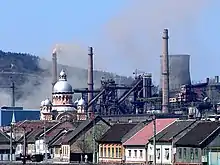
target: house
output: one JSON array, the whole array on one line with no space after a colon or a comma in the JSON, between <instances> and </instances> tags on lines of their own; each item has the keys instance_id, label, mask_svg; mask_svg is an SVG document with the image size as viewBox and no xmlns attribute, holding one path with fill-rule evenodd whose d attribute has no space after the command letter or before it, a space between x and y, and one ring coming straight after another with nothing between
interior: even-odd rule
<instances>
[{"instance_id":1,"label":"house","mask_svg":"<svg viewBox=\"0 0 220 165\"><path fill-rule=\"evenodd\" d=\"M98 140L99 148L99 163L106 162L122 162L122 161L124 158L124 149L122 145L122 139L130 130L138 124L128 123L126 124L115 124Z\"/></svg>"},{"instance_id":2,"label":"house","mask_svg":"<svg viewBox=\"0 0 220 165\"><path fill-rule=\"evenodd\" d=\"M26 155L30 155L34 154L38 152L37 149L35 142L36 138L42 133L44 132L44 128L45 126L46 130L50 128L54 125L58 123L59 122L53 121L49 121L45 122L38 120L34 120L30 121L26 120L24 121L16 122L12 129L13 134L13 138L14 136L16 140L16 145L15 154L18 158L18 155L23 154L24 154L24 138L25 136L25 140L26 144L25 143L26 151Z\"/></svg>"},{"instance_id":3,"label":"house","mask_svg":"<svg viewBox=\"0 0 220 165\"><path fill-rule=\"evenodd\" d=\"M98 149L97 148L96 140L100 138L111 126L111 125L99 116L97 116L93 119L88 119L82 122L77 128L73 130L69 130L64 133L51 144L51 147L54 149L56 156L60 155L60 160L65 161L71 162L76 161L83 161L86 154L88 157L88 161L91 161L96 158L96 153Z\"/></svg>"},{"instance_id":4,"label":"house","mask_svg":"<svg viewBox=\"0 0 220 165\"><path fill-rule=\"evenodd\" d=\"M68 121L61 121L51 127L47 130L41 134L36 138L35 139L35 144L37 149L37 153L43 154L44 152L45 154L45 149L47 148L49 153L50 153L52 157L56 159L58 156L60 159L60 154L56 154L58 153L54 151L58 151L58 150L51 147L51 144L63 135L64 133L70 131L68 130L73 130L77 128L81 123L82 122L74 122L70 121L66 120Z\"/></svg>"},{"instance_id":5,"label":"house","mask_svg":"<svg viewBox=\"0 0 220 165\"><path fill-rule=\"evenodd\" d=\"M215 154L208 152L210 148L214 148L211 146L218 143L215 143L219 140L220 126L220 122L216 121L202 121L204 122L200 122L193 128L178 140L174 143L174 146L176 151L175 158L175 162L174 162L176 165L181 164L181 165L188 164L207 164L208 156L212 156ZM212 160L213 162L218 160Z\"/></svg>"},{"instance_id":6,"label":"house","mask_svg":"<svg viewBox=\"0 0 220 165\"><path fill-rule=\"evenodd\" d=\"M161 131L160 132L156 134L156 160L157 164L172 164L173 160L173 158L172 154L174 153L172 144L177 140L183 135L192 129L198 122L195 120L176 120L176 121L169 125ZM155 138L151 138L147 146L148 152L148 162L153 162L154 160L154 148L153 139Z\"/></svg>"},{"instance_id":7,"label":"house","mask_svg":"<svg viewBox=\"0 0 220 165\"><path fill-rule=\"evenodd\" d=\"M1 131L0 132L0 161L3 160L10 160L10 137L5 133ZM14 140L12 139L13 144L12 146L13 148L12 147L13 151L12 149L13 156L15 151L14 146ZM11 157L14 158L14 157L15 156Z\"/></svg>"},{"instance_id":8,"label":"house","mask_svg":"<svg viewBox=\"0 0 220 165\"><path fill-rule=\"evenodd\" d=\"M125 149L125 162L128 163L146 163L147 161L147 152L146 145L148 144L148 140L153 136L153 121L150 122L150 123L144 126L144 127L131 137L129 139L123 140L123 145ZM175 118L169 118L167 119L156 119L156 132L158 132L165 128L167 126L172 123L177 119Z\"/></svg>"}]
</instances>

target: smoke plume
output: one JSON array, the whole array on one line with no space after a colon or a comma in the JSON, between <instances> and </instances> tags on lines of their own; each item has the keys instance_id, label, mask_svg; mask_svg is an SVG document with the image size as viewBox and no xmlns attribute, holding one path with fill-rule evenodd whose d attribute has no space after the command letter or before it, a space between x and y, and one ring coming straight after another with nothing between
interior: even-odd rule
<instances>
[{"instance_id":1,"label":"smoke plume","mask_svg":"<svg viewBox=\"0 0 220 165\"><path fill-rule=\"evenodd\" d=\"M105 23L101 32L94 41L94 45L90 45L66 43L57 44L60 48L58 54L58 63L67 65L74 67L87 68L88 63L87 54L88 46L94 46L94 69L100 69L126 75L131 75L134 70L138 69L153 73L153 77L159 83L160 67L160 57L162 50L162 40L161 38L163 29L168 27L170 34L170 48L169 50L170 54L181 53L179 54L186 53L191 54L193 49L194 42L194 38L196 31L197 21L201 13L207 6L207 0L186 0L182 1L172 0L134 0L126 7ZM51 76L46 76L46 78L41 77L42 78L29 79L27 83L22 88L27 91L32 91L32 94L26 94L23 99L18 100L17 104L26 107L34 107L38 108L42 100L51 97ZM87 70L81 71L76 68L63 68L67 71L68 81L75 89L87 86ZM42 59L39 66L44 69L48 69L48 75L51 75L51 64ZM51 60L51 52L44 58ZM38 81L41 81L41 85L37 86L33 85ZM103 75L95 75L94 80L96 80ZM10 103L8 95L5 95L5 100ZM62 67L58 66L58 74ZM97 88L98 81L95 83Z\"/></svg>"},{"instance_id":2,"label":"smoke plume","mask_svg":"<svg viewBox=\"0 0 220 165\"><path fill-rule=\"evenodd\" d=\"M168 28L169 32L170 40L169 39L170 54L187 53L191 54L193 49L193 45L195 45L196 31L198 20L201 16L202 11L207 8L207 0L186 0L182 1L170 0L135 0L126 8L109 21L106 24L103 31L105 38L101 40L107 42L102 42L102 44L109 45L114 52L108 55L110 59L108 61L110 69L112 64L115 70L127 75L131 74L133 70L137 68L149 72L153 72L153 77L159 80L160 70L160 61L159 59L162 52L162 32L164 28ZM123 62L116 63L116 59Z\"/></svg>"}]
</instances>

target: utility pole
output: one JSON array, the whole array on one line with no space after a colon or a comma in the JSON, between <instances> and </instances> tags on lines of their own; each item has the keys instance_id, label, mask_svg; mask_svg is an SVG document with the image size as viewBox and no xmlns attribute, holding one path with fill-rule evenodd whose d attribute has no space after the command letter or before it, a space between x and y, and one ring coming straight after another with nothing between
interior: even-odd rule
<instances>
[{"instance_id":1,"label":"utility pole","mask_svg":"<svg viewBox=\"0 0 220 165\"><path fill-rule=\"evenodd\" d=\"M24 142L23 147L23 164L26 164L26 138L25 127L23 127L24 134L23 137L23 144Z\"/></svg>"},{"instance_id":2,"label":"utility pole","mask_svg":"<svg viewBox=\"0 0 220 165\"><path fill-rule=\"evenodd\" d=\"M93 110L93 130L92 134L93 138L93 164L97 163L96 162L96 148L95 135L95 116L94 107Z\"/></svg>"},{"instance_id":3,"label":"utility pole","mask_svg":"<svg viewBox=\"0 0 220 165\"><path fill-rule=\"evenodd\" d=\"M13 80L11 84L12 92L12 101L11 106L14 107L15 107L15 84Z\"/></svg>"},{"instance_id":4,"label":"utility pole","mask_svg":"<svg viewBox=\"0 0 220 165\"><path fill-rule=\"evenodd\" d=\"M10 127L10 161L12 161L12 151L13 153L12 149L13 151L12 144L12 128L13 126L11 122Z\"/></svg>"},{"instance_id":5,"label":"utility pole","mask_svg":"<svg viewBox=\"0 0 220 165\"><path fill-rule=\"evenodd\" d=\"M47 150L46 137L46 121L44 117L44 142L45 156L45 161L47 161Z\"/></svg>"},{"instance_id":6,"label":"utility pole","mask_svg":"<svg viewBox=\"0 0 220 165\"><path fill-rule=\"evenodd\" d=\"M153 134L153 139L154 153L154 165L156 165L156 117L157 116L153 115L153 132L154 136Z\"/></svg>"}]
</instances>

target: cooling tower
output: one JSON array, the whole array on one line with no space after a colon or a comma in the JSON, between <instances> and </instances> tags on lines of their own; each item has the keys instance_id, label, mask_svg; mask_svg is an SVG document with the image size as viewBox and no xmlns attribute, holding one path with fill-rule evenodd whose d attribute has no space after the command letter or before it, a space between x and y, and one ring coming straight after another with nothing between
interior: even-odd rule
<instances>
[{"instance_id":1,"label":"cooling tower","mask_svg":"<svg viewBox=\"0 0 220 165\"><path fill-rule=\"evenodd\" d=\"M170 90L174 90L180 88L181 85L187 84L191 84L190 71L190 55L184 54L179 54L175 55L169 55L169 86ZM160 79L160 85L162 88L162 76ZM161 60L161 73L162 71L162 58Z\"/></svg>"},{"instance_id":2,"label":"cooling tower","mask_svg":"<svg viewBox=\"0 0 220 165\"><path fill-rule=\"evenodd\" d=\"M191 84L190 71L190 55L182 54L178 55L169 55L169 84L170 90L172 90L180 88L181 85L187 84Z\"/></svg>"}]
</instances>

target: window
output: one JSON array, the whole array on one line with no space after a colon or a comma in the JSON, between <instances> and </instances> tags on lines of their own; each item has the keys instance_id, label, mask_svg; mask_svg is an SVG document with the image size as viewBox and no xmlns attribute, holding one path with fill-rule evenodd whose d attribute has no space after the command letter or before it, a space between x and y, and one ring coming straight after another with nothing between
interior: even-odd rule
<instances>
[{"instance_id":1,"label":"window","mask_svg":"<svg viewBox=\"0 0 220 165\"><path fill-rule=\"evenodd\" d=\"M119 157L118 152L118 148L116 148L116 158L118 158Z\"/></svg>"},{"instance_id":2,"label":"window","mask_svg":"<svg viewBox=\"0 0 220 165\"><path fill-rule=\"evenodd\" d=\"M194 158L194 152L192 147L190 150L190 156L193 161Z\"/></svg>"},{"instance_id":3,"label":"window","mask_svg":"<svg viewBox=\"0 0 220 165\"><path fill-rule=\"evenodd\" d=\"M128 150L128 156L131 157L131 150Z\"/></svg>"},{"instance_id":4,"label":"window","mask_svg":"<svg viewBox=\"0 0 220 165\"><path fill-rule=\"evenodd\" d=\"M140 158L143 158L143 150L138 151L140 152Z\"/></svg>"},{"instance_id":5,"label":"window","mask_svg":"<svg viewBox=\"0 0 220 165\"><path fill-rule=\"evenodd\" d=\"M100 150L100 157L103 157L103 147L101 145Z\"/></svg>"},{"instance_id":6,"label":"window","mask_svg":"<svg viewBox=\"0 0 220 165\"><path fill-rule=\"evenodd\" d=\"M121 157L121 148L119 148L119 157Z\"/></svg>"},{"instance_id":7,"label":"window","mask_svg":"<svg viewBox=\"0 0 220 165\"><path fill-rule=\"evenodd\" d=\"M196 147L195 152L195 159L198 159L198 149Z\"/></svg>"},{"instance_id":8,"label":"window","mask_svg":"<svg viewBox=\"0 0 220 165\"><path fill-rule=\"evenodd\" d=\"M178 148L178 158L181 159L182 159L182 148Z\"/></svg>"},{"instance_id":9,"label":"window","mask_svg":"<svg viewBox=\"0 0 220 165\"><path fill-rule=\"evenodd\" d=\"M114 148L112 148L112 155L111 155L113 159L115 157Z\"/></svg>"},{"instance_id":10,"label":"window","mask_svg":"<svg viewBox=\"0 0 220 165\"><path fill-rule=\"evenodd\" d=\"M103 147L104 152L103 153L103 157L106 157L106 147Z\"/></svg>"},{"instance_id":11,"label":"window","mask_svg":"<svg viewBox=\"0 0 220 165\"><path fill-rule=\"evenodd\" d=\"M110 147L108 147L108 157L112 157L110 155Z\"/></svg>"},{"instance_id":12,"label":"window","mask_svg":"<svg viewBox=\"0 0 220 165\"><path fill-rule=\"evenodd\" d=\"M134 150L134 157L137 157L137 150Z\"/></svg>"},{"instance_id":13,"label":"window","mask_svg":"<svg viewBox=\"0 0 220 165\"><path fill-rule=\"evenodd\" d=\"M165 148L165 157L168 161L169 159L169 148Z\"/></svg>"},{"instance_id":14,"label":"window","mask_svg":"<svg viewBox=\"0 0 220 165\"><path fill-rule=\"evenodd\" d=\"M183 158L186 159L187 157L186 147L185 149L184 147L183 152Z\"/></svg>"},{"instance_id":15,"label":"window","mask_svg":"<svg viewBox=\"0 0 220 165\"><path fill-rule=\"evenodd\" d=\"M160 149L156 149L156 153L157 159L160 159Z\"/></svg>"}]
</instances>

